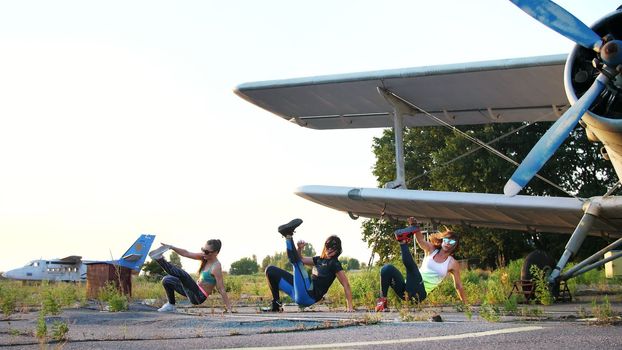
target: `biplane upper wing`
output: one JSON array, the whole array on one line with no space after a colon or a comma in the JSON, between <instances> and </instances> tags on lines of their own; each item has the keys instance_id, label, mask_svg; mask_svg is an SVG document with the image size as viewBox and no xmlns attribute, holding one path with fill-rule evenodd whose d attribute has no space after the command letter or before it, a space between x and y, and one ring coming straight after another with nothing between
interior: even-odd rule
<instances>
[{"instance_id":1,"label":"biplane upper wing","mask_svg":"<svg viewBox=\"0 0 622 350\"><path fill-rule=\"evenodd\" d=\"M543 120L556 120L568 104L564 91L563 80L564 63L567 55L557 55L435 66L334 75L282 80L247 83L237 86L235 93L246 100L298 125L316 129L371 128L392 126L391 116L393 109L377 91L378 87L386 89L452 125L480 124ZM438 124L420 113L414 113L404 118L404 126L425 126Z\"/></svg>"}]
</instances>

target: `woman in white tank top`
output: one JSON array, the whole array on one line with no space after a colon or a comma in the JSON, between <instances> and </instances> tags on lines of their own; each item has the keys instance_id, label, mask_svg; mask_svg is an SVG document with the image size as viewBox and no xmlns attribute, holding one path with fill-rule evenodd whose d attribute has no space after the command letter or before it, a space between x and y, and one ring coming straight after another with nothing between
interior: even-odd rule
<instances>
[{"instance_id":1,"label":"woman in white tank top","mask_svg":"<svg viewBox=\"0 0 622 350\"><path fill-rule=\"evenodd\" d=\"M401 254L407 275L405 281L400 271L395 266L388 264L381 269L381 294L376 306L376 311L388 311L386 295L390 286L402 300L410 299L419 302L423 301L432 290L446 277L447 273L451 273L454 281L454 286L461 301L466 303L466 296L463 289L460 277L460 265L452 256L459 246L459 238L457 234L449 230L430 236L430 241L425 240L414 218L408 218L409 227L395 231L396 238L400 244ZM414 236L418 244L426 253L421 268L417 267L409 250L409 244Z\"/></svg>"}]
</instances>

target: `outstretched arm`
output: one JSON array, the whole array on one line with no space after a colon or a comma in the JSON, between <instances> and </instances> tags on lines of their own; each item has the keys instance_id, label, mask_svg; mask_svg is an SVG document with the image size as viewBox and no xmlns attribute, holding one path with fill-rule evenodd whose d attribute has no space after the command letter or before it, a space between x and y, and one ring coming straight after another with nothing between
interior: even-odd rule
<instances>
[{"instance_id":1,"label":"outstretched arm","mask_svg":"<svg viewBox=\"0 0 622 350\"><path fill-rule=\"evenodd\" d=\"M216 263L212 271L212 273L216 280L216 287L220 294L222 298L228 312L233 312L232 307L225 288L224 282L221 265L220 263Z\"/></svg>"},{"instance_id":2,"label":"outstretched arm","mask_svg":"<svg viewBox=\"0 0 622 350\"><path fill-rule=\"evenodd\" d=\"M340 283L342 284L346 298L347 306L347 312L351 312L355 311L353 305L352 295L351 290L347 276L343 270L336 272L336 276Z\"/></svg>"},{"instance_id":3,"label":"outstretched arm","mask_svg":"<svg viewBox=\"0 0 622 350\"><path fill-rule=\"evenodd\" d=\"M415 234L415 238L420 248L421 248L427 253L434 251L435 247L429 242L425 239L421 230L418 230ZM409 217L407 220L409 226L413 226L417 224L417 223L414 217Z\"/></svg>"},{"instance_id":4,"label":"outstretched arm","mask_svg":"<svg viewBox=\"0 0 622 350\"><path fill-rule=\"evenodd\" d=\"M460 265L453 257L448 270L451 273L454 281L454 286L458 294L460 299L463 303L467 303L467 300L466 295L463 288L460 276Z\"/></svg>"},{"instance_id":5,"label":"outstretched arm","mask_svg":"<svg viewBox=\"0 0 622 350\"><path fill-rule=\"evenodd\" d=\"M198 253L190 252L185 249L176 247L171 245L169 245L171 249L181 256L192 259L196 260L200 260L204 258L205 255L202 253ZM162 245L166 245L167 244L161 243Z\"/></svg>"}]
</instances>

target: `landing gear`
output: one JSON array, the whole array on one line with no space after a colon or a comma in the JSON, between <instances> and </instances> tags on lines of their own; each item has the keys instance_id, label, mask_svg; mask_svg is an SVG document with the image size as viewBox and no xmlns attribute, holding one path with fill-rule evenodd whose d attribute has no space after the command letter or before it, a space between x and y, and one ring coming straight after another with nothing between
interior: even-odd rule
<instances>
[{"instance_id":1,"label":"landing gear","mask_svg":"<svg viewBox=\"0 0 622 350\"><path fill-rule=\"evenodd\" d=\"M530 267L534 266L543 271L546 278L549 275L555 266L555 261L543 251L537 250L527 255L523 264L521 272L521 281L519 281L523 294L527 300L531 300L535 298L535 280ZM551 288L554 298L559 292L559 283L557 283Z\"/></svg>"}]
</instances>

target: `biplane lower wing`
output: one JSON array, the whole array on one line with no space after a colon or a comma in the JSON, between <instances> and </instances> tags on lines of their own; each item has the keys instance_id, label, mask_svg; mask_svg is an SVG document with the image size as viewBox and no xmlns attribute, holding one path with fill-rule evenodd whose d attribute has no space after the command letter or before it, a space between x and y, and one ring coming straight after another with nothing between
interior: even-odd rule
<instances>
[{"instance_id":1,"label":"biplane lower wing","mask_svg":"<svg viewBox=\"0 0 622 350\"><path fill-rule=\"evenodd\" d=\"M299 187L296 194L306 199L331 208L348 213L353 217L390 217L401 218L413 216L419 221L437 224L456 224L469 226L497 228L537 232L572 233L584 212L583 207L587 203L575 198L565 197L506 196L499 194L469 193L413 190L398 190L375 188L361 188L311 185ZM602 218L595 223L590 231L590 235L604 235L612 237L622 236L619 213L615 210L604 212ZM602 197L595 197L602 201Z\"/></svg>"}]
</instances>

